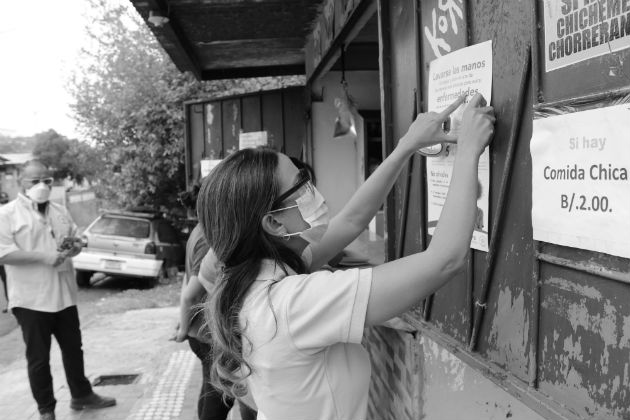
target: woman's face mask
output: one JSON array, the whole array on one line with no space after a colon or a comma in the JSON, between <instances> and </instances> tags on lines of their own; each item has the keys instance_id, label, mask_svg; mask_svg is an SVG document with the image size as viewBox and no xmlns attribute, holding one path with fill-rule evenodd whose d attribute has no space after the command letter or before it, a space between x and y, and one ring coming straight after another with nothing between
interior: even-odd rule
<instances>
[{"instance_id":1,"label":"woman's face mask","mask_svg":"<svg viewBox=\"0 0 630 420\"><path fill-rule=\"evenodd\" d=\"M269 213L272 213L290 209L297 207L303 220L310 226L301 232L287 233L282 236L288 238L295 236L299 236L312 245L320 242L327 229L329 221L329 215L328 208L323 197L315 187L309 181L298 190L299 195L296 199L296 204L294 205L274 210Z\"/></svg>"}]
</instances>

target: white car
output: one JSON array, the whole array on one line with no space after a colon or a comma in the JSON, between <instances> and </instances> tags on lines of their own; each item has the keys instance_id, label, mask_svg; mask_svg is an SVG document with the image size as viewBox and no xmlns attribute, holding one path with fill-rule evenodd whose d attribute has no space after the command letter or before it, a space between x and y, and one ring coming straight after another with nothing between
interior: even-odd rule
<instances>
[{"instance_id":1,"label":"white car","mask_svg":"<svg viewBox=\"0 0 630 420\"><path fill-rule=\"evenodd\" d=\"M166 277L168 268L180 266L184 263L184 248L178 233L169 221L154 213L122 211L118 212L108 212L100 216L86 228L82 235L83 247L82 252L73 259L78 286L89 286L92 275L97 271L109 275L136 277L159 280Z\"/></svg>"}]
</instances>

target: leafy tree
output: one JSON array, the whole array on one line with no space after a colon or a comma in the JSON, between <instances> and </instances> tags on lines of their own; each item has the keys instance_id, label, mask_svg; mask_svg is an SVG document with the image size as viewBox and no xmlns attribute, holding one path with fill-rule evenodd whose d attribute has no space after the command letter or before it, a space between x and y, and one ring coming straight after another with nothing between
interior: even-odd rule
<instances>
[{"instance_id":1,"label":"leafy tree","mask_svg":"<svg viewBox=\"0 0 630 420\"><path fill-rule=\"evenodd\" d=\"M69 84L74 98L73 110L80 128L89 139L101 146L108 163L102 173L101 195L117 206L150 206L169 209L176 206L176 195L185 189L184 152L184 123L183 102L187 100L280 87L303 82L301 78L272 78L199 82L190 74L179 72L128 1L114 6L108 0L89 0L94 14L86 30L91 46L83 51L83 62Z\"/></svg>"},{"instance_id":2,"label":"leafy tree","mask_svg":"<svg viewBox=\"0 0 630 420\"><path fill-rule=\"evenodd\" d=\"M83 142L73 139L69 139L51 129L48 131L36 134L34 138L35 145L32 151L33 157L39 160L53 170L53 176L57 179L70 178L80 183L86 178L90 181L95 179L104 165L98 150Z\"/></svg>"}]
</instances>

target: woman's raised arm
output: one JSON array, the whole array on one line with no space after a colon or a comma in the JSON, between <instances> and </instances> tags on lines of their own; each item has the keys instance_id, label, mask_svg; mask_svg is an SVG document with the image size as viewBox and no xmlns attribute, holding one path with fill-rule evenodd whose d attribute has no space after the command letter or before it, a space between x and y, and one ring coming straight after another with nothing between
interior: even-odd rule
<instances>
[{"instance_id":1,"label":"woman's raised arm","mask_svg":"<svg viewBox=\"0 0 630 420\"><path fill-rule=\"evenodd\" d=\"M427 250L374 268L371 291L367 310L366 325L377 325L409 309L450 280L462 267L469 249L476 213L478 166L479 157L493 134L495 120L492 107L483 107L484 99L477 93L468 105L464 113L452 177L446 202L431 242Z\"/></svg>"},{"instance_id":2,"label":"woman's raised arm","mask_svg":"<svg viewBox=\"0 0 630 420\"><path fill-rule=\"evenodd\" d=\"M452 143L456 142L456 138L442 131L443 123L464 101L466 97L462 96L440 113L429 112L418 115L406 134L401 138L393 152L383 161L372 175L363 183L344 207L330 222L328 229L321 242L313 247L313 261L311 265L311 270L315 270L325 264L356 238L363 231L379 209L408 159L418 149L440 143L448 142Z\"/></svg>"}]
</instances>

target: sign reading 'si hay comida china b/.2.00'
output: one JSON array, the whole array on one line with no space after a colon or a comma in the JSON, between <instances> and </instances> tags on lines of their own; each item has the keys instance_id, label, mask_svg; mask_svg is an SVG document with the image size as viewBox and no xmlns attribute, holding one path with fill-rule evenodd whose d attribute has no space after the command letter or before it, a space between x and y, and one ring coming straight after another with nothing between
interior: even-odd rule
<instances>
[{"instance_id":1,"label":"sign reading 'si hay comida china b/.2.00'","mask_svg":"<svg viewBox=\"0 0 630 420\"><path fill-rule=\"evenodd\" d=\"M630 259L630 140L628 136L630 129L630 104L626 104L534 120L530 148L532 159L532 215L533 235L536 240L605 253Z\"/></svg>"}]
</instances>

